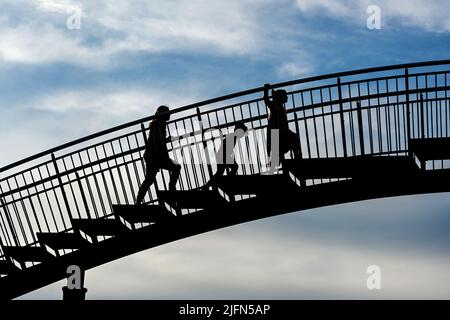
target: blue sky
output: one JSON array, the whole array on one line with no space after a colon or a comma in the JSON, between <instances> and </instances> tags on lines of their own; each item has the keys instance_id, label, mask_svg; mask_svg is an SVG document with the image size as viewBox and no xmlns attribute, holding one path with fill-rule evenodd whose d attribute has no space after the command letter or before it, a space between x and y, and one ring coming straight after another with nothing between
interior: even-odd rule
<instances>
[{"instance_id":1,"label":"blue sky","mask_svg":"<svg viewBox=\"0 0 450 320\"><path fill-rule=\"evenodd\" d=\"M151 114L162 103L175 107L220 95L259 86L267 82L276 82L331 72L391 64L449 58L450 36L450 5L447 1L405 0L390 1L302 0L252 0L204 1L200 0L150 1L0 0L0 151L0 166L62 143L108 127ZM98 298L193 298L272 297L362 297L429 297L450 298L449 277L444 273L450 261L447 230L450 205L447 194L383 200L312 210L313 214L293 214L226 229L141 253L99 268L88 274L89 295ZM387 270L389 282L376 294L365 289L365 267L381 260ZM367 8L372 3L381 8L381 30L370 30L366 28ZM65 21L78 7L81 11L81 29L69 31ZM29 297L59 297L59 284L34 292ZM195 268L198 263L208 266L209 281L198 279ZM219 261L236 265L226 277ZM268 249L257 239L266 239ZM248 286L239 278L247 276ZM234 239L246 244L243 248ZM184 290L175 285L181 282ZM261 286L267 288L262 295Z\"/></svg>"}]
</instances>

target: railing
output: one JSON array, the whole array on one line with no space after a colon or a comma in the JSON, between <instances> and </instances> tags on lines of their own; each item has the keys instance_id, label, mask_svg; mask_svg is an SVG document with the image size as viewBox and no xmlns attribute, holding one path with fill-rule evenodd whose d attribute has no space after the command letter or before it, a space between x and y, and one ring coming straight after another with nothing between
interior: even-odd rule
<instances>
[{"instance_id":1,"label":"railing","mask_svg":"<svg viewBox=\"0 0 450 320\"><path fill-rule=\"evenodd\" d=\"M291 129L300 136L302 158L347 157L366 155L408 155L408 138L449 137L450 121L449 100L447 96L450 59L446 60L350 71L280 83L272 87L287 89L289 99L286 108ZM36 232L66 232L71 230L73 218L101 218L110 216L113 204L134 204L137 191L144 177L144 164L142 156L148 131L147 122L155 117L151 116L88 136L25 159L0 169L3 176L0 180L0 251L3 246L39 246ZM240 174L255 174L267 170L267 157L265 143L267 116L261 87L186 106L169 112L172 118L168 123L168 130L173 136L168 145L172 158L183 165L177 189L184 190L200 187L208 181L214 169L214 151L220 135L230 132L238 121L244 121L251 131L239 145L236 155ZM157 190L167 190L168 175L163 172L158 174L158 182L148 190L145 202L157 202Z\"/></svg>"}]
</instances>

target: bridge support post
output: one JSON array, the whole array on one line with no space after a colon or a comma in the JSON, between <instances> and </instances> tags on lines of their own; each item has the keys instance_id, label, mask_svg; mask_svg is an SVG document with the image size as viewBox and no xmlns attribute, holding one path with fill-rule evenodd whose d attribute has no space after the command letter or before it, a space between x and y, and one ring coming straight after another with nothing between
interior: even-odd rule
<instances>
[{"instance_id":1,"label":"bridge support post","mask_svg":"<svg viewBox=\"0 0 450 320\"><path fill-rule=\"evenodd\" d=\"M84 287L85 271L76 265L72 265L67 268L68 279L67 277L67 285L62 288L63 294L63 300L66 301L73 302L80 301L84 301L88 290Z\"/></svg>"},{"instance_id":2,"label":"bridge support post","mask_svg":"<svg viewBox=\"0 0 450 320\"><path fill-rule=\"evenodd\" d=\"M85 301L86 294L88 290L86 288L76 289L70 289L66 286L62 288L63 292L63 300L66 301L72 302L79 301Z\"/></svg>"}]
</instances>

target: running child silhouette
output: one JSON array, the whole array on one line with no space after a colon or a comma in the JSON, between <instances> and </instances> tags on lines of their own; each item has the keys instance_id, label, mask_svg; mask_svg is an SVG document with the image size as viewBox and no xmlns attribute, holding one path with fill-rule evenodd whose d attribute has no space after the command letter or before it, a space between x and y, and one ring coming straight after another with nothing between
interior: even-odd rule
<instances>
[{"instance_id":1,"label":"running child silhouette","mask_svg":"<svg viewBox=\"0 0 450 320\"><path fill-rule=\"evenodd\" d=\"M211 178L203 187L206 191L210 186L214 186L217 182L218 178L224 175L225 171L227 171L227 175L236 175L239 167L235 160L234 149L238 139L242 138L247 132L247 128L243 122L239 122L234 128L234 132L229 134L225 136L221 142L219 149L216 154L217 168L216 172Z\"/></svg>"}]
</instances>

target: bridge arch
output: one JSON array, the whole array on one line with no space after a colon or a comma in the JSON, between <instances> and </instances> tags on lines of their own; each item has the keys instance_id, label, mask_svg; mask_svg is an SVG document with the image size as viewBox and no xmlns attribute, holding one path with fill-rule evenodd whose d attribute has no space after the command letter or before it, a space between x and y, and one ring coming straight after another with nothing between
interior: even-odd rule
<instances>
[{"instance_id":1,"label":"bridge arch","mask_svg":"<svg viewBox=\"0 0 450 320\"><path fill-rule=\"evenodd\" d=\"M169 132L173 133L168 145L172 157L182 164L182 173L176 191L167 191L168 175L161 174L146 196L144 205L135 206L135 196L144 173L142 156L148 131L147 124L154 116L144 118L78 139L0 168L0 298L13 298L63 278L68 265L78 264L85 270L139 251L193 235L244 222L285 213L340 203L401 195L449 191L450 160L450 105L449 100L450 60L443 60L381 67L330 74L274 84L273 88L283 88L289 93L286 108L290 127L300 138L302 155L295 157L291 153L278 174L266 175L268 161L265 146L267 115L262 96L263 87L256 88L196 103L170 111ZM253 130L240 144L237 156L241 165L237 177L223 177L218 184L218 190L198 191L211 176L215 166L209 162L217 136L213 132L229 132L240 121Z\"/></svg>"}]
</instances>

